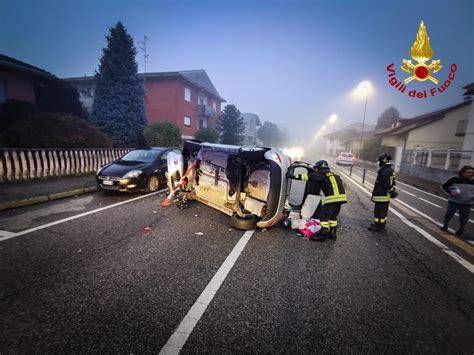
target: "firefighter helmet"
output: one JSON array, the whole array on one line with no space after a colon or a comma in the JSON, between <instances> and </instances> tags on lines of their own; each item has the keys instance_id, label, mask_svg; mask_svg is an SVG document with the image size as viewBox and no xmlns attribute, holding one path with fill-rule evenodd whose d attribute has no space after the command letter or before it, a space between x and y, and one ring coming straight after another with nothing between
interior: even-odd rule
<instances>
[{"instance_id":1,"label":"firefighter helmet","mask_svg":"<svg viewBox=\"0 0 474 355\"><path fill-rule=\"evenodd\" d=\"M392 165L392 158L390 154L384 153L377 158L378 165L380 166L380 167L388 165Z\"/></svg>"},{"instance_id":2,"label":"firefighter helmet","mask_svg":"<svg viewBox=\"0 0 474 355\"><path fill-rule=\"evenodd\" d=\"M328 163L326 163L328 162L324 160L320 160L315 163L314 168L320 170L324 169L328 169L329 167Z\"/></svg>"}]
</instances>

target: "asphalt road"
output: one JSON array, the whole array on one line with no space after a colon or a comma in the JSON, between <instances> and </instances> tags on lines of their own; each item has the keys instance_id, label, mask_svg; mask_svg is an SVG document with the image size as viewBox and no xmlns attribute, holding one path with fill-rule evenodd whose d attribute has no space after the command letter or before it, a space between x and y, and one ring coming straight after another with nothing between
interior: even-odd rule
<instances>
[{"instance_id":1,"label":"asphalt road","mask_svg":"<svg viewBox=\"0 0 474 355\"><path fill-rule=\"evenodd\" d=\"M444 214L446 213L448 202L447 197L440 196L409 185L397 180L397 191L399 194L397 201L410 206L412 210L418 211L424 214L426 218L436 225L442 225L444 220ZM375 181L377 174L376 168L366 169L365 182L366 187L371 190ZM465 229L465 237L474 240L474 218L470 217ZM454 233L459 227L459 216L457 213L451 220L449 226L452 228L451 232ZM353 167L352 174L360 179L363 177L363 169L359 167ZM350 166L338 166L337 168L349 175ZM335 160L331 160L332 166L335 166Z\"/></svg>"},{"instance_id":2,"label":"asphalt road","mask_svg":"<svg viewBox=\"0 0 474 355\"><path fill-rule=\"evenodd\" d=\"M182 347L181 353L209 352L214 353L259 352L271 353L320 352L434 352L473 353L474 347L474 293L473 258L468 247L460 248L433 229L422 228L468 264L461 262L398 216L391 213L389 233L381 235L366 231L374 208L368 196L356 183L346 181L350 202L342 208L338 241L312 242L296 236L295 232L279 227L254 232L240 254L232 253L235 262ZM11 232L8 238L0 238L0 353L36 352L81 353L113 352L136 353L160 352L221 267L245 233L229 228L228 217L199 203L192 203L190 209L180 210L173 206L163 210L160 205L165 195L114 195L98 193L0 213L0 230ZM406 218L419 226L424 226L422 218L399 209Z\"/></svg>"}]
</instances>

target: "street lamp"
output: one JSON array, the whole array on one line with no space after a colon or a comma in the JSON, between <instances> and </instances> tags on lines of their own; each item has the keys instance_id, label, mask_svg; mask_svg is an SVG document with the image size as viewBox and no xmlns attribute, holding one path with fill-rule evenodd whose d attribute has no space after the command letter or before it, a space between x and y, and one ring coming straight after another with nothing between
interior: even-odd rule
<instances>
[{"instance_id":1,"label":"street lamp","mask_svg":"<svg viewBox=\"0 0 474 355\"><path fill-rule=\"evenodd\" d=\"M359 159L361 154L363 137L365 122L367 103L368 97L372 92L372 85L370 81L362 81L353 92L353 94L354 98L358 99L365 98L365 102L363 118L362 124L361 135L360 143L359 148Z\"/></svg>"},{"instance_id":2,"label":"street lamp","mask_svg":"<svg viewBox=\"0 0 474 355\"><path fill-rule=\"evenodd\" d=\"M329 119L329 123L334 124L337 120L337 116L336 114L332 114Z\"/></svg>"}]
</instances>

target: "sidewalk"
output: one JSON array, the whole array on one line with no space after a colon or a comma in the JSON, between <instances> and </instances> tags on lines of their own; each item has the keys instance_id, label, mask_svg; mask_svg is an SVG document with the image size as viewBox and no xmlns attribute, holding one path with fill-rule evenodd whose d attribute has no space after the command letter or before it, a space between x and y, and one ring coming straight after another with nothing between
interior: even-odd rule
<instances>
[{"instance_id":1,"label":"sidewalk","mask_svg":"<svg viewBox=\"0 0 474 355\"><path fill-rule=\"evenodd\" d=\"M0 184L0 210L10 209L71 196L97 191L97 185L95 179L95 174L52 178L46 179L25 181L21 182L8 182Z\"/></svg>"}]
</instances>

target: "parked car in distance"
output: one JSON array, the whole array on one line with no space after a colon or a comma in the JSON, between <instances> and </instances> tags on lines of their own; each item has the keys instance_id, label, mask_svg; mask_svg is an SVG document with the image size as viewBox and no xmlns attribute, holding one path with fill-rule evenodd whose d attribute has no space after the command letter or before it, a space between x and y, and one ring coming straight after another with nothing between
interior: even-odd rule
<instances>
[{"instance_id":1,"label":"parked car in distance","mask_svg":"<svg viewBox=\"0 0 474 355\"><path fill-rule=\"evenodd\" d=\"M349 152L341 152L337 158L336 160L336 164L339 165L353 165L355 161L355 158L353 154Z\"/></svg>"},{"instance_id":2,"label":"parked car in distance","mask_svg":"<svg viewBox=\"0 0 474 355\"><path fill-rule=\"evenodd\" d=\"M152 147L148 148L134 149L119 159L103 166L98 169L96 173L96 179L100 190L110 190L123 192L140 191L144 191L148 193L157 191L160 185L166 182L167 160L167 156L171 151L181 155L181 150L177 148Z\"/></svg>"},{"instance_id":3,"label":"parked car in distance","mask_svg":"<svg viewBox=\"0 0 474 355\"><path fill-rule=\"evenodd\" d=\"M179 192L179 196L188 200L196 200L208 206L218 210L230 216L230 225L236 229L243 230L251 230L257 228L268 228L278 223L283 217L283 212L287 195L287 182L286 173L290 163L290 158L274 149L268 148L241 146L185 141L183 147L183 155L170 154L174 157L168 161L168 185L171 191L175 188L184 171L188 171L186 189Z\"/></svg>"}]
</instances>

